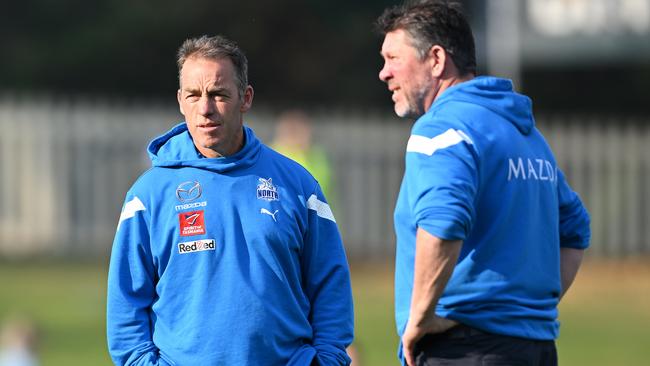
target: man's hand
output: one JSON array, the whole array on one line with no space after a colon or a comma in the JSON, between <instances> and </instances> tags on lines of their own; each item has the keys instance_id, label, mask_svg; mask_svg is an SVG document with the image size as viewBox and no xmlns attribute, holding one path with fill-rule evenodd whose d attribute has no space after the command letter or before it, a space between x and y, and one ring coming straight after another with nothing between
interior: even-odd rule
<instances>
[{"instance_id":1,"label":"man's hand","mask_svg":"<svg viewBox=\"0 0 650 366\"><path fill-rule=\"evenodd\" d=\"M459 256L462 244L461 240L444 240L432 235L422 228L418 228L416 236L416 247L413 286L412 296L408 323L402 336L403 352L409 366L415 366L415 361L413 353L416 343L426 334L436 334L447 330L458 323L435 315L436 305L453 271Z\"/></svg>"},{"instance_id":2,"label":"man's hand","mask_svg":"<svg viewBox=\"0 0 650 366\"><path fill-rule=\"evenodd\" d=\"M415 366L415 355L413 354L415 346L420 339L427 334L434 334L441 333L459 324L452 320L440 317L434 315L433 317L429 317L419 322L412 319L408 322L404 333L402 339L403 353L408 366Z\"/></svg>"}]
</instances>

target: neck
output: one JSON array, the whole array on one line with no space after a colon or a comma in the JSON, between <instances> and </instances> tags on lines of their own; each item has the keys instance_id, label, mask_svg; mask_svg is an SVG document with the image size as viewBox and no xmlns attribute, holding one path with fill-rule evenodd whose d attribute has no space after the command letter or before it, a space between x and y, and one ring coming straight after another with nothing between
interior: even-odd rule
<instances>
[{"instance_id":1,"label":"neck","mask_svg":"<svg viewBox=\"0 0 650 366\"><path fill-rule=\"evenodd\" d=\"M435 101L449 88L472 79L476 76L472 74L467 74L463 76L457 75L452 75L445 78L441 79L436 88L432 94L432 97L425 110L428 111Z\"/></svg>"}]
</instances>

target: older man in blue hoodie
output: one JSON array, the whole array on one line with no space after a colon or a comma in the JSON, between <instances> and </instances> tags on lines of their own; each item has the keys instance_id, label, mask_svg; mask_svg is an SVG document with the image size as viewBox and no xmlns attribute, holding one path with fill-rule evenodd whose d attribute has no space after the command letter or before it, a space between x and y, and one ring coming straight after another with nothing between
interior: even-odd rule
<instances>
[{"instance_id":1,"label":"older man in blue hoodie","mask_svg":"<svg viewBox=\"0 0 650 366\"><path fill-rule=\"evenodd\" d=\"M378 29L384 37L381 53L385 62L378 76L391 90L396 115L416 119L406 149L406 168L395 211L397 242L395 285L396 322L401 339L400 358L407 365L555 365L557 361L554 339L558 336L557 304L573 281L590 238L589 217L579 198L568 186L551 150L534 124L530 99L514 92L510 81L493 77L476 77L475 49L471 28L457 5L441 1L419 1L387 9L377 22Z\"/></svg>"},{"instance_id":2,"label":"older man in blue hoodie","mask_svg":"<svg viewBox=\"0 0 650 366\"><path fill-rule=\"evenodd\" d=\"M247 79L247 60L235 43L222 37L204 37L186 40L180 49L178 61L180 85L177 96L181 112L186 120L151 142L148 149L153 167L142 175L127 193L112 250L108 280L107 329L110 354L116 365L315 365L344 366L351 362L345 350L353 338L352 298L348 266L335 219L317 182L303 167L263 145L250 128L243 125L243 116L251 107L254 92Z\"/></svg>"}]
</instances>

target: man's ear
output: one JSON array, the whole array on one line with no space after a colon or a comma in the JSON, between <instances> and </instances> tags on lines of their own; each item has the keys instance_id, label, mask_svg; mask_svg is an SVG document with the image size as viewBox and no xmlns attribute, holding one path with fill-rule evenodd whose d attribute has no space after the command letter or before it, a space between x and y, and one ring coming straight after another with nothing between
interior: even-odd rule
<instances>
[{"instance_id":1,"label":"man's ear","mask_svg":"<svg viewBox=\"0 0 650 366\"><path fill-rule=\"evenodd\" d=\"M179 107L180 112L183 116L184 115L186 114L184 113L181 101L181 91L182 90L178 89L177 94L177 100Z\"/></svg>"},{"instance_id":2,"label":"man's ear","mask_svg":"<svg viewBox=\"0 0 650 366\"><path fill-rule=\"evenodd\" d=\"M240 109L240 112L243 113L247 112L251 107L252 105L254 95L254 91L251 85L248 85L245 90L243 95L242 102Z\"/></svg>"},{"instance_id":3,"label":"man's ear","mask_svg":"<svg viewBox=\"0 0 650 366\"><path fill-rule=\"evenodd\" d=\"M446 64L448 56L447 51L442 47L438 45L434 45L430 48L428 56L431 68L432 76L435 78L440 78L444 73L447 65Z\"/></svg>"}]
</instances>

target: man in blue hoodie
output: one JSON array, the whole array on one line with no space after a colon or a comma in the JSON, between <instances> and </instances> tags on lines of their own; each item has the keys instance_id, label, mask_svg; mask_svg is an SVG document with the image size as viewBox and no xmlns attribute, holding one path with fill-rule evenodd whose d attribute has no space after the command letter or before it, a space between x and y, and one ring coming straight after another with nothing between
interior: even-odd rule
<instances>
[{"instance_id":1,"label":"man in blue hoodie","mask_svg":"<svg viewBox=\"0 0 650 366\"><path fill-rule=\"evenodd\" d=\"M203 37L186 41L178 51L179 87L177 95L180 110L186 120L152 141L148 148L153 167L142 175L127 193L113 245L108 279L107 328L109 351L116 365L348 365L350 361L345 351L353 337L353 311L348 265L334 217L316 181L302 166L264 146L249 127L243 126L243 116L251 107L254 92L247 79L247 59L236 44L222 37Z\"/></svg>"},{"instance_id":2,"label":"man in blue hoodie","mask_svg":"<svg viewBox=\"0 0 650 366\"><path fill-rule=\"evenodd\" d=\"M378 76L391 90L396 115L416 120L406 147L406 168L394 214L397 239L395 284L396 324L401 339L400 358L407 365L555 365L557 361L554 339L558 336L557 305L573 281L590 238L589 217L578 196L570 189L549 147L534 125L530 98L513 92L511 81L492 77L476 77L475 49L471 28L457 5L441 1L419 1L387 9L375 24L384 38L381 50L385 63Z\"/></svg>"}]
</instances>

